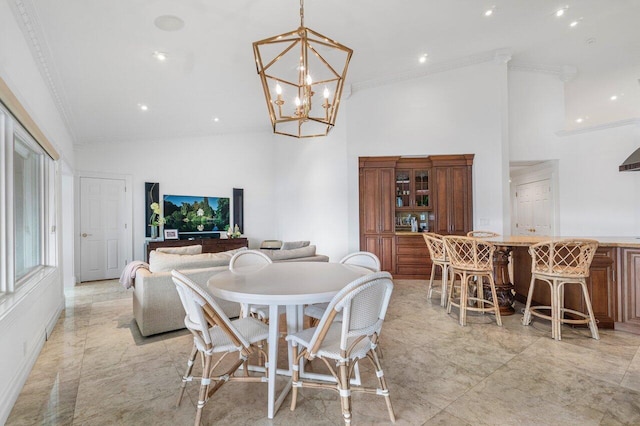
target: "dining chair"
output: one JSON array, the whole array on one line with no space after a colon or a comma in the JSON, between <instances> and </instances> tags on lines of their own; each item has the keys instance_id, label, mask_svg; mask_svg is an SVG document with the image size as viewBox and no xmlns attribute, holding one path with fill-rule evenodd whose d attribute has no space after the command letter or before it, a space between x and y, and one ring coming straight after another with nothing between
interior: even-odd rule
<instances>
[{"instance_id":1,"label":"dining chair","mask_svg":"<svg viewBox=\"0 0 640 426\"><path fill-rule=\"evenodd\" d=\"M338 263L353 265L363 267L374 272L379 272L381 269L380 259L374 254L366 251L357 251L349 254L342 258ZM319 303L306 306L304 310L305 315L311 318L311 326L316 326L328 307L329 303ZM337 315L336 321L341 321L341 315Z\"/></svg>"},{"instance_id":2,"label":"dining chair","mask_svg":"<svg viewBox=\"0 0 640 426\"><path fill-rule=\"evenodd\" d=\"M435 233L423 233L423 237L425 241L429 251L432 264L428 292L428 299L432 298L433 287L436 269L436 266L440 266L442 275L440 288L441 298L440 303L442 307L446 307L447 297L447 292L449 277L450 262L442 239L442 235Z\"/></svg>"},{"instance_id":3,"label":"dining chair","mask_svg":"<svg viewBox=\"0 0 640 426\"><path fill-rule=\"evenodd\" d=\"M552 327L552 339L561 340L561 332L562 324L588 324L593 338L599 340L598 326L593 311L591 301L585 278L589 277L589 269L598 246L598 241L587 239L564 239L553 241L545 241L530 246L529 251L532 261L531 271L532 275L524 313L522 321L523 325L530 325L533 316L550 320ZM588 314L564 307L564 289L566 284L577 284L581 286L584 302ZM531 306L536 280L544 281L550 286L550 306ZM574 318L565 318L565 313L570 314ZM545 314L546 311L550 311L550 315Z\"/></svg>"},{"instance_id":4,"label":"dining chair","mask_svg":"<svg viewBox=\"0 0 640 426\"><path fill-rule=\"evenodd\" d=\"M247 362L250 355L257 353L260 361L264 360L266 365L267 355L263 348L268 336L268 326L259 320L249 317L230 320L208 292L199 285L180 272L172 270L172 278L186 313L184 322L186 327L193 335L193 346L182 381L177 406L181 403L187 383L193 380L192 371L197 354L201 354L202 376L194 378L200 380L200 389L198 398L195 425L200 425L203 407L212 395L228 381L265 382L261 376L250 376ZM236 354L239 358L232 362L225 361L230 354ZM238 377L234 374L243 366L243 375ZM215 371L219 366L226 367L221 373ZM214 362L214 354L222 355Z\"/></svg>"},{"instance_id":5,"label":"dining chair","mask_svg":"<svg viewBox=\"0 0 640 426\"><path fill-rule=\"evenodd\" d=\"M461 326L466 325L467 311L485 312L494 313L497 325L502 327L502 324L494 280L493 255L496 247L490 243L477 238L457 236L444 236L443 239L446 251L449 257L451 270L453 277L449 292L447 308L447 313L451 312L452 306L459 307L459 322ZM453 296L453 289L456 275L460 276L460 296L456 300ZM491 300L484 297L483 277L488 279L491 296ZM472 286L476 288L476 296L469 296L469 290ZM475 306L469 306L469 302L475 302ZM477 277L477 283L472 282Z\"/></svg>"},{"instance_id":6,"label":"dining chair","mask_svg":"<svg viewBox=\"0 0 640 426\"><path fill-rule=\"evenodd\" d=\"M361 392L384 397L391 421L395 423L395 416L391 402L389 392L379 358L375 350L384 320L393 288L392 276L387 272L377 272L360 278L350 283L334 296L319 322L318 326L287 335L286 339L289 343L292 355L292 394L291 411L296 409L298 389L304 387L330 389L339 393L344 423L349 424L352 416L351 399L351 392ZM299 366L302 360L311 361L320 358L336 380L335 384L300 377ZM367 357L373 366L377 380L377 388L359 386L351 388L350 378L358 362ZM338 322L334 319L338 314L342 314L342 321Z\"/></svg>"},{"instance_id":7,"label":"dining chair","mask_svg":"<svg viewBox=\"0 0 640 426\"><path fill-rule=\"evenodd\" d=\"M235 254L231 259L229 263L229 269L233 272L237 272L238 268L250 266L264 266L272 263L272 260L265 254L257 250L244 250ZM269 316L269 307L266 305L253 305L241 304L242 310L241 316L251 315L267 323ZM280 307L278 312L283 313L285 312L285 307Z\"/></svg>"}]
</instances>

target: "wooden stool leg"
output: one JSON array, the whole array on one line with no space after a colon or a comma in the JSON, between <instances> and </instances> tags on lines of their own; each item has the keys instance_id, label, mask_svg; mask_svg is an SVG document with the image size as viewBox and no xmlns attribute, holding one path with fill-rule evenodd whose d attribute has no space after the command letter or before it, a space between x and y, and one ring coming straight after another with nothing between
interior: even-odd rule
<instances>
[{"instance_id":1,"label":"wooden stool leg","mask_svg":"<svg viewBox=\"0 0 640 426\"><path fill-rule=\"evenodd\" d=\"M496 318L496 322L498 326L502 326L500 311L495 284L493 277L489 274L489 279L492 297L494 310Z\"/></svg>"},{"instance_id":2,"label":"wooden stool leg","mask_svg":"<svg viewBox=\"0 0 640 426\"><path fill-rule=\"evenodd\" d=\"M597 325L593 311L587 286L585 280L581 280L580 284L582 288L585 301L589 317L589 327L593 338L599 341L599 334Z\"/></svg>"},{"instance_id":3,"label":"wooden stool leg","mask_svg":"<svg viewBox=\"0 0 640 426\"><path fill-rule=\"evenodd\" d=\"M461 326L466 326L466 308L468 301L468 292L469 280L470 276L467 276L466 272L463 272L461 279L461 290L459 308L459 322Z\"/></svg>"},{"instance_id":4,"label":"wooden stool leg","mask_svg":"<svg viewBox=\"0 0 640 426\"><path fill-rule=\"evenodd\" d=\"M442 270L441 289L441 306L445 308L447 301L449 275L449 269L447 264L446 263L441 265Z\"/></svg>"},{"instance_id":5,"label":"wooden stool leg","mask_svg":"<svg viewBox=\"0 0 640 426\"><path fill-rule=\"evenodd\" d=\"M536 282L535 276L532 276L530 284L524 313L522 321L522 324L526 326L530 325L531 321L531 314L530 310L535 284L535 280Z\"/></svg>"},{"instance_id":6,"label":"wooden stool leg","mask_svg":"<svg viewBox=\"0 0 640 426\"><path fill-rule=\"evenodd\" d=\"M436 264L433 264L431 270L429 285L428 290L428 299L430 299L432 298L433 286L435 275Z\"/></svg>"},{"instance_id":7,"label":"wooden stool leg","mask_svg":"<svg viewBox=\"0 0 640 426\"><path fill-rule=\"evenodd\" d=\"M552 286L552 296L551 300L552 308L552 338L557 340L561 340L561 336L562 322L564 306L564 288L563 283L558 283L559 279L554 279Z\"/></svg>"}]
</instances>

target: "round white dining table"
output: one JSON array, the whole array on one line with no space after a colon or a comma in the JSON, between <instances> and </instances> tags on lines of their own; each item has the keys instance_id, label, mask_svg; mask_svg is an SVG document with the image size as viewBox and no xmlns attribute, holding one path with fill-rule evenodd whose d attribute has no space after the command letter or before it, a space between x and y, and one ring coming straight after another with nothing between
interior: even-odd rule
<instances>
[{"instance_id":1,"label":"round white dining table","mask_svg":"<svg viewBox=\"0 0 640 426\"><path fill-rule=\"evenodd\" d=\"M208 280L208 289L214 296L239 303L269 305L268 374L268 418L271 420L292 386L290 380L277 399L275 393L276 375L281 372L277 369L277 362L279 331L279 323L278 306L286 306L287 329L289 333L298 331L302 328L303 306L307 304L329 302L335 294L351 282L373 272L365 268L347 264L322 262L281 262L258 266L247 266L221 272Z\"/></svg>"}]
</instances>

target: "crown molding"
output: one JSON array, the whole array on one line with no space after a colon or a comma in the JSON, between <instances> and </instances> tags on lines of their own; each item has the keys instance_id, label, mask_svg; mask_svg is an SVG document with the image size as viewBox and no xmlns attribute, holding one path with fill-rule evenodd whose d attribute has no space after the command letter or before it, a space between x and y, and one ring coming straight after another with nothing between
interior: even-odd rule
<instances>
[{"instance_id":1,"label":"crown molding","mask_svg":"<svg viewBox=\"0 0 640 426\"><path fill-rule=\"evenodd\" d=\"M570 130L562 130L555 132L556 136L563 137L571 136L581 134L597 131L620 127L629 126L636 126L640 127L640 117L601 124L578 129Z\"/></svg>"},{"instance_id":2,"label":"crown molding","mask_svg":"<svg viewBox=\"0 0 640 426\"><path fill-rule=\"evenodd\" d=\"M58 76L57 71L53 65L51 52L47 44L42 28L39 23L37 10L32 0L13 0L9 2L13 11L16 20L30 49L31 53L60 114L64 124L74 143L77 139L72 127L69 110L67 106L66 97L61 89L62 85Z\"/></svg>"},{"instance_id":3,"label":"crown molding","mask_svg":"<svg viewBox=\"0 0 640 426\"><path fill-rule=\"evenodd\" d=\"M419 78L435 74L488 62L495 62L499 64L506 64L511 58L511 51L506 49L500 49L473 55L445 62L437 63L418 69L404 72L393 75L365 81L357 83L352 83L352 93L391 84Z\"/></svg>"},{"instance_id":4,"label":"crown molding","mask_svg":"<svg viewBox=\"0 0 640 426\"><path fill-rule=\"evenodd\" d=\"M561 81L566 82L573 80L577 74L578 71L576 67L567 65L559 66L517 62L509 62L509 70L539 73L544 74L557 76Z\"/></svg>"}]
</instances>

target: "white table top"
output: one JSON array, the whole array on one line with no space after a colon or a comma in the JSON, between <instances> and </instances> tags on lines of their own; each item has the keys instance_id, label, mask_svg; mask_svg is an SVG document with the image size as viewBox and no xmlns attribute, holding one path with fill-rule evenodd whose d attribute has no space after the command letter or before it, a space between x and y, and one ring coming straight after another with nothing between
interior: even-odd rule
<instances>
[{"instance_id":1,"label":"white table top","mask_svg":"<svg viewBox=\"0 0 640 426\"><path fill-rule=\"evenodd\" d=\"M319 262L280 262L261 266L252 266L242 267L233 272L229 271L224 271L214 276L208 280L208 287L212 294L226 300L251 304L276 305L297 305L313 303L329 302L337 292L356 279L371 273L367 268L337 263Z\"/></svg>"}]
</instances>

